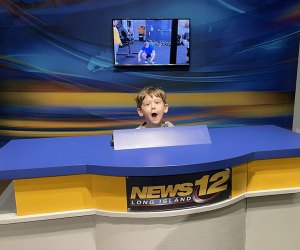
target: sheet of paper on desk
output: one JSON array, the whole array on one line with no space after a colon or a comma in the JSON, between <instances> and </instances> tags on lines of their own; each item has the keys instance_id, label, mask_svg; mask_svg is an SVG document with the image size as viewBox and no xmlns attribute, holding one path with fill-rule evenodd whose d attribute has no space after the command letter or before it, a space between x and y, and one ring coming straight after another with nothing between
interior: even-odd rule
<instances>
[{"instance_id":1,"label":"sheet of paper on desk","mask_svg":"<svg viewBox=\"0 0 300 250\"><path fill-rule=\"evenodd\" d=\"M117 130L113 131L114 145L115 150L133 149L142 148L160 147L171 146L190 145L201 144L210 144L211 142L210 136L206 125L199 125L195 126L191 126L169 127L157 128L135 129L131 129Z\"/></svg>"}]
</instances>

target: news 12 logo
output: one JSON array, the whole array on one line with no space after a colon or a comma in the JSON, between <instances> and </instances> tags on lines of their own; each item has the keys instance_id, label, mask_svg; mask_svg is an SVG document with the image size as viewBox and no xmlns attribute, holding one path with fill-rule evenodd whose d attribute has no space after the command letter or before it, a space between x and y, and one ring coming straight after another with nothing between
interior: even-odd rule
<instances>
[{"instance_id":1,"label":"news 12 logo","mask_svg":"<svg viewBox=\"0 0 300 250\"><path fill-rule=\"evenodd\" d=\"M160 207L159 210L164 209L170 209L170 207L180 208L188 206L196 206L210 204L230 198L231 194L231 169L226 169L189 175L184 178L183 182L178 183L182 176L155 177L160 179L165 178L165 185L145 185L144 182L142 186L138 185L131 185L130 196L128 202L129 211L131 211L139 207L151 207L151 211L156 209L153 207ZM150 184L154 180L149 179Z\"/></svg>"}]
</instances>

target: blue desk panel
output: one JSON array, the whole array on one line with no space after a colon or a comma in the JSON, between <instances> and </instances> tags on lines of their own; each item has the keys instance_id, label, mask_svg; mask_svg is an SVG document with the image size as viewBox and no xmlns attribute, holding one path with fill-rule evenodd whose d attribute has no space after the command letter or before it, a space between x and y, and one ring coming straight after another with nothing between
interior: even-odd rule
<instances>
[{"instance_id":1,"label":"blue desk panel","mask_svg":"<svg viewBox=\"0 0 300 250\"><path fill-rule=\"evenodd\" d=\"M151 176L184 174L201 172L229 167L255 160L264 159L292 157L300 156L300 135L285 129L273 126L248 126L246 127L238 127L209 129L212 144L140 149L136 149L116 151L110 145L111 136L106 135L50 138L13 140L0 149L0 180L13 179L80 174L96 174L118 176Z\"/></svg>"}]
</instances>

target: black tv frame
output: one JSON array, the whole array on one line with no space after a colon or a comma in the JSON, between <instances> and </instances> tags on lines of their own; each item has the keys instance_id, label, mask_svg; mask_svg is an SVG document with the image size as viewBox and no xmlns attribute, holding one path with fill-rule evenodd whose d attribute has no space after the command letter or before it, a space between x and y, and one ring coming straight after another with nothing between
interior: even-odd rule
<instances>
[{"instance_id":1,"label":"black tv frame","mask_svg":"<svg viewBox=\"0 0 300 250\"><path fill-rule=\"evenodd\" d=\"M182 70L185 69L189 69L191 63L184 63L180 64L176 63L177 54L177 50L178 22L181 20L187 20L189 23L189 34L191 31L191 19L189 18L112 18L112 23L113 25L113 20L126 21L130 21L141 20L145 21L150 20L171 20L172 22L171 42L170 55L170 63L166 64L137 64L139 63L134 64L130 63L131 64L116 64L114 56L114 46L113 49L113 66L118 70L134 69L135 70L157 70L169 68L172 69L178 69ZM121 54L128 57L135 57L135 55L139 52L132 52L130 42L128 45L128 53L126 54ZM113 33L112 31L112 41L114 40ZM190 45L189 43L189 47L190 49Z\"/></svg>"}]
</instances>

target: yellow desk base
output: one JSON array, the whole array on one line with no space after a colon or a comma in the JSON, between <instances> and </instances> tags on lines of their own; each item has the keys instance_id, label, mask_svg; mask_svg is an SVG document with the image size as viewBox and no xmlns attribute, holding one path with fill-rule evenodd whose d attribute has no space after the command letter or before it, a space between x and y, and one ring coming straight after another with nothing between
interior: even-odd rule
<instances>
[{"instance_id":1,"label":"yellow desk base","mask_svg":"<svg viewBox=\"0 0 300 250\"><path fill-rule=\"evenodd\" d=\"M104 211L117 212L127 212L126 181L126 177L120 177L84 174L78 175L38 178L14 180L17 214L19 216L75 210L88 209L92 208ZM300 187L300 157L294 158L286 158L266 160L260 160L249 163L236 166L232 168L232 198L254 191L263 191L275 189L284 189Z\"/></svg>"},{"instance_id":2,"label":"yellow desk base","mask_svg":"<svg viewBox=\"0 0 300 250\"><path fill-rule=\"evenodd\" d=\"M27 215L75 210L95 208L100 210L109 211L114 211L123 212L127 211L126 190L125 177L100 176L87 174L85 175L78 175L38 178L14 180L14 185L17 211L17 215Z\"/></svg>"}]
</instances>

